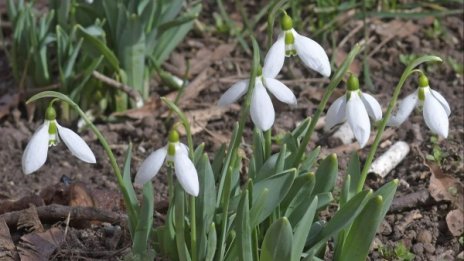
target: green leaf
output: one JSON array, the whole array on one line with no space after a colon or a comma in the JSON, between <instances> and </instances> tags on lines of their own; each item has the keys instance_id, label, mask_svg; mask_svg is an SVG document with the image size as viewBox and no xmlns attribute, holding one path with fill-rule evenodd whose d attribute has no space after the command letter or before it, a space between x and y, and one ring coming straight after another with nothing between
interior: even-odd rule
<instances>
[{"instance_id":1,"label":"green leaf","mask_svg":"<svg viewBox=\"0 0 464 261\"><path fill-rule=\"evenodd\" d=\"M214 177L210 163L207 155L203 154L197 166L200 189L200 191L196 201L196 211L198 246L198 251L199 259L201 260L205 259L208 250L209 238L207 239L206 235L211 228L208 224L212 224L215 211L216 195L216 190Z\"/></svg>"},{"instance_id":2,"label":"green leaf","mask_svg":"<svg viewBox=\"0 0 464 261\"><path fill-rule=\"evenodd\" d=\"M212 169L216 179L219 178L216 176L218 176L224 163L225 154L226 147L223 143L216 153L214 153L214 158L211 165L212 165Z\"/></svg>"},{"instance_id":3,"label":"green leaf","mask_svg":"<svg viewBox=\"0 0 464 261\"><path fill-rule=\"evenodd\" d=\"M257 182L264 179L276 174L275 169L276 164L279 157L279 153L278 153L271 155L264 163L259 169L258 167L258 172L254 178L254 182Z\"/></svg>"},{"instance_id":4,"label":"green leaf","mask_svg":"<svg viewBox=\"0 0 464 261\"><path fill-rule=\"evenodd\" d=\"M252 202L253 202L251 211L256 214L254 208L262 208L258 216L251 216L251 223L253 227L260 223L269 216L280 203L284 198L291 187L295 178L296 174L296 169L290 169L260 181L256 182L253 187L253 191L252 193L253 197ZM256 206L257 199L265 190L269 191L268 195L267 200L263 206Z\"/></svg>"},{"instance_id":5,"label":"green leaf","mask_svg":"<svg viewBox=\"0 0 464 261\"><path fill-rule=\"evenodd\" d=\"M139 210L138 203L136 195L132 184L130 172L131 168L131 160L132 152L131 154L132 147L132 143L129 143L129 145L127 149L124 162L123 173L123 180L124 186L125 186L128 193L130 203L136 211L138 214ZM133 217L129 214L129 228L131 232L132 236L133 235L137 222L138 218L137 216ZM128 214L130 213L129 211Z\"/></svg>"},{"instance_id":6,"label":"green leaf","mask_svg":"<svg viewBox=\"0 0 464 261\"><path fill-rule=\"evenodd\" d=\"M305 159L302 163L300 169L302 173L310 171L312 167L316 161L318 156L319 156L321 148L320 145L310 152L306 154L306 158Z\"/></svg>"},{"instance_id":7,"label":"green leaf","mask_svg":"<svg viewBox=\"0 0 464 261\"><path fill-rule=\"evenodd\" d=\"M291 258L292 261L296 261L301 260L301 256L305 246L306 240L310 231L313 220L316 213L318 202L318 197L316 196L313 200L310 205L306 210L304 215L295 227L294 232L293 238L293 242Z\"/></svg>"},{"instance_id":8,"label":"green leaf","mask_svg":"<svg viewBox=\"0 0 464 261\"><path fill-rule=\"evenodd\" d=\"M321 163L319 167L316 172L316 183L315 188L312 195L316 195L323 192L327 192L332 191L333 187L335 186L338 172L338 162L336 154L331 154L324 159Z\"/></svg>"},{"instance_id":9,"label":"green leaf","mask_svg":"<svg viewBox=\"0 0 464 261\"><path fill-rule=\"evenodd\" d=\"M292 253L292 247L293 241L292 228L287 218L283 217L274 222L269 228L266 233L262 244L261 249L260 261L277 261L290 260Z\"/></svg>"},{"instance_id":10,"label":"green leaf","mask_svg":"<svg viewBox=\"0 0 464 261\"><path fill-rule=\"evenodd\" d=\"M383 199L382 196L376 196L370 199L353 223L345 240L344 241L342 253L341 252L339 261L365 261L368 254L371 243L375 236L378 227L383 219L382 214Z\"/></svg>"},{"instance_id":11,"label":"green leaf","mask_svg":"<svg viewBox=\"0 0 464 261\"><path fill-rule=\"evenodd\" d=\"M313 188L314 188L316 179L314 173L307 173L296 178L292 185L292 186L282 202L280 206L281 211L284 211L285 216L289 217L292 224L295 224L291 218L294 211L300 211L299 207L300 207L301 203L308 200L311 196ZM301 217L303 215L297 215ZM305 212L305 210L300 212Z\"/></svg>"},{"instance_id":12,"label":"green leaf","mask_svg":"<svg viewBox=\"0 0 464 261\"><path fill-rule=\"evenodd\" d=\"M329 239L331 237L335 236L336 234L347 226L350 225L355 218L362 209L368 197L373 192L367 190L361 192L356 195L349 201L338 211L321 231L317 236L315 240L316 244L312 246L310 250L308 251L309 255L314 255L316 250L323 244L325 244Z\"/></svg>"},{"instance_id":13,"label":"green leaf","mask_svg":"<svg viewBox=\"0 0 464 261\"><path fill-rule=\"evenodd\" d=\"M146 182L143 187L143 199L139 214L138 215L139 219L138 221L133 239L133 244L132 248L133 252L137 255L144 256L148 254L148 238L151 231L153 222L154 206L154 199L153 186L151 182Z\"/></svg>"},{"instance_id":14,"label":"green leaf","mask_svg":"<svg viewBox=\"0 0 464 261\"><path fill-rule=\"evenodd\" d=\"M77 33L83 38L85 43L89 46L94 47L98 52L100 54L104 56L106 61L109 63L114 71L119 72L120 69L119 64L119 60L113 52L101 39L97 38L95 33L100 33L95 31L97 27L84 28L77 24Z\"/></svg>"},{"instance_id":15,"label":"green leaf","mask_svg":"<svg viewBox=\"0 0 464 261\"><path fill-rule=\"evenodd\" d=\"M240 249L238 259L242 261L253 261L252 249L251 236L251 225L250 220L249 205L248 190L244 190L242 194L237 213L237 218L235 221L237 231L239 248Z\"/></svg>"},{"instance_id":16,"label":"green leaf","mask_svg":"<svg viewBox=\"0 0 464 261\"><path fill-rule=\"evenodd\" d=\"M176 242L179 258L180 261L190 261L191 259L190 255L188 251L185 236L185 201L184 203L185 194L179 184L180 183L176 183L175 188L175 226Z\"/></svg>"},{"instance_id":17,"label":"green leaf","mask_svg":"<svg viewBox=\"0 0 464 261\"><path fill-rule=\"evenodd\" d=\"M206 256L205 260L208 261L213 261L217 246L217 236L216 232L215 225L214 223L211 223L210 228L208 234L208 239L207 243Z\"/></svg>"},{"instance_id":18,"label":"green leaf","mask_svg":"<svg viewBox=\"0 0 464 261\"><path fill-rule=\"evenodd\" d=\"M359 157L357 153L358 152L353 152L349 161L347 169L347 173L350 177L350 184L349 188L348 201L357 191L358 183L360 182L361 178L361 165Z\"/></svg>"}]
</instances>

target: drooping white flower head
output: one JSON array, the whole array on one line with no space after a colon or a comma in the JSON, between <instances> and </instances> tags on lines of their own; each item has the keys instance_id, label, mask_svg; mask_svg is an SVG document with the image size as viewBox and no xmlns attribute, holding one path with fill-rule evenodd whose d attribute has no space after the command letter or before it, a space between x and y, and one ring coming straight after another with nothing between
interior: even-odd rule
<instances>
[{"instance_id":1,"label":"drooping white flower head","mask_svg":"<svg viewBox=\"0 0 464 261\"><path fill-rule=\"evenodd\" d=\"M198 196L199 192L199 184L197 171L193 163L189 158L187 146L179 142L179 135L176 130L172 130L169 135L168 141L167 145L155 151L143 162L138 171L135 178L134 183L139 184L143 184L149 181L158 173L166 158L169 163L173 163L177 179L185 191L192 196Z\"/></svg>"},{"instance_id":2,"label":"drooping white flower head","mask_svg":"<svg viewBox=\"0 0 464 261\"><path fill-rule=\"evenodd\" d=\"M330 63L327 55L323 48L318 43L307 37L298 34L293 28L292 18L285 13L281 20L281 27L283 32L281 32L276 42L272 46L265 57L263 69L263 75L266 77L275 78L283 67L285 57L288 57L298 55L304 64L311 69L316 71L325 77L329 77L331 73Z\"/></svg>"},{"instance_id":3,"label":"drooping white flower head","mask_svg":"<svg viewBox=\"0 0 464 261\"><path fill-rule=\"evenodd\" d=\"M326 117L326 129L330 129L336 125L347 120L354 134L354 135L360 146L362 148L366 145L370 136L371 126L369 118L370 117L375 121L379 121L382 117L382 112L380 104L376 101L374 97L366 93L361 92L359 88L359 83L357 77L351 75L348 80L347 85L347 93L335 100L333 104L329 108Z\"/></svg>"},{"instance_id":4,"label":"drooping white flower head","mask_svg":"<svg viewBox=\"0 0 464 261\"><path fill-rule=\"evenodd\" d=\"M397 114L392 116L386 125L396 127L402 124L416 107L423 110L423 116L426 124L432 132L444 138L447 138L449 130L449 122L448 118L451 114L451 110L449 104L441 94L429 87L429 82L427 78L424 74L421 74L419 78L419 88L415 91L404 98L399 104Z\"/></svg>"},{"instance_id":5,"label":"drooping white flower head","mask_svg":"<svg viewBox=\"0 0 464 261\"><path fill-rule=\"evenodd\" d=\"M89 147L83 139L73 131L58 124L56 120L56 112L52 106L48 106L46 113L46 119L36 132L34 133L25 150L22 157L22 169L25 174L31 174L40 168L46 161L49 146L55 146L61 138L72 154L81 160L88 163L96 163L95 156Z\"/></svg>"},{"instance_id":6,"label":"drooping white flower head","mask_svg":"<svg viewBox=\"0 0 464 261\"><path fill-rule=\"evenodd\" d=\"M266 77L262 75L261 70L258 70L258 76L255 80L255 87L253 91L250 110L252 120L259 129L263 131L269 130L273 125L275 118L275 111L270 97L267 91L271 92L279 101L292 105L297 104L297 99L291 90L285 85L279 81L271 77ZM221 97L218 103L219 106L225 106L235 102L245 94L248 90L249 78L238 82L231 86Z\"/></svg>"}]
</instances>

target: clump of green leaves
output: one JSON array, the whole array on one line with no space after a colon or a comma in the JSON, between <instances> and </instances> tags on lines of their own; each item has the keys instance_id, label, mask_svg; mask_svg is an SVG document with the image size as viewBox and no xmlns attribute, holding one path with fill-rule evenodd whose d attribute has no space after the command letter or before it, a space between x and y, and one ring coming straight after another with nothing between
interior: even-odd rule
<instances>
[{"instance_id":1,"label":"clump of green leaves","mask_svg":"<svg viewBox=\"0 0 464 261\"><path fill-rule=\"evenodd\" d=\"M405 261L409 261L414 260L415 255L412 253L410 251L404 244L402 241L396 243L394 247L392 246L382 246L382 247L378 249L383 258L388 259L386 260Z\"/></svg>"},{"instance_id":2,"label":"clump of green leaves","mask_svg":"<svg viewBox=\"0 0 464 261\"><path fill-rule=\"evenodd\" d=\"M108 110L113 111L122 111L130 107L140 107L148 96L149 90L149 79L154 72L164 72L161 68L162 64L190 30L201 9L201 2L187 2L183 0L169 1L165 0L161 1L101 0L89 4L84 1L66 0L50 0L50 10L39 16L36 11L33 3L26 3L22 0L18 1L8 0L8 16L13 25L13 42L9 51L9 58L16 80L28 88L50 85L58 80L60 91L68 95L86 111L93 109L93 114ZM94 72L126 85L127 89L101 82ZM54 74L59 71L59 78L54 80ZM130 102L127 94L132 94Z\"/></svg>"}]
</instances>

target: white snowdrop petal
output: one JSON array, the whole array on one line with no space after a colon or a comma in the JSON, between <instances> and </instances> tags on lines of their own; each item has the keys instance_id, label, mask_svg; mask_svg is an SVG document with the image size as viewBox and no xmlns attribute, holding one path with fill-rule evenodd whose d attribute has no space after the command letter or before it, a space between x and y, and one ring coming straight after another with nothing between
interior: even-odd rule
<instances>
[{"instance_id":1,"label":"white snowdrop petal","mask_svg":"<svg viewBox=\"0 0 464 261\"><path fill-rule=\"evenodd\" d=\"M346 105L346 96L344 95L335 100L329 108L326 115L325 124L325 128L326 130L330 130L332 128L336 125L342 122L346 119L346 113L345 109Z\"/></svg>"},{"instance_id":2,"label":"white snowdrop petal","mask_svg":"<svg viewBox=\"0 0 464 261\"><path fill-rule=\"evenodd\" d=\"M264 78L265 83L265 87L280 101L291 105L295 105L297 104L297 100L295 96L291 90L285 85L281 82L275 79L269 78Z\"/></svg>"},{"instance_id":3,"label":"white snowdrop petal","mask_svg":"<svg viewBox=\"0 0 464 261\"><path fill-rule=\"evenodd\" d=\"M174 159L174 164L176 176L180 184L187 193L193 196L198 196L199 192L199 186L198 175L195 167L193 163L188 156L188 155L182 152L176 152Z\"/></svg>"},{"instance_id":4,"label":"white snowdrop petal","mask_svg":"<svg viewBox=\"0 0 464 261\"><path fill-rule=\"evenodd\" d=\"M346 112L347 120L361 148L363 148L367 144L370 134L370 123L368 115L360 96L352 92L351 97L346 104Z\"/></svg>"},{"instance_id":5,"label":"white snowdrop petal","mask_svg":"<svg viewBox=\"0 0 464 261\"><path fill-rule=\"evenodd\" d=\"M284 33L281 33L276 41L271 47L266 55L262 72L264 77L275 78L279 73L283 66L285 58L285 44Z\"/></svg>"},{"instance_id":6,"label":"white snowdrop petal","mask_svg":"<svg viewBox=\"0 0 464 261\"><path fill-rule=\"evenodd\" d=\"M48 134L49 126L49 121L45 121L33 135L26 147L22 157L22 169L25 174L30 174L40 168L46 162L49 144L49 132Z\"/></svg>"},{"instance_id":7,"label":"white snowdrop petal","mask_svg":"<svg viewBox=\"0 0 464 261\"><path fill-rule=\"evenodd\" d=\"M374 121L378 121L382 119L382 111L381 107L379 103L374 97L369 94L365 93L362 93L361 98L364 105L366 109L368 114Z\"/></svg>"},{"instance_id":8,"label":"white snowdrop petal","mask_svg":"<svg viewBox=\"0 0 464 261\"><path fill-rule=\"evenodd\" d=\"M294 45L297 53L300 58L306 66L318 72L325 77L329 77L331 73L331 69L329 60L327 55L323 48L316 42L309 38L300 35L293 30L295 41Z\"/></svg>"},{"instance_id":9,"label":"white snowdrop petal","mask_svg":"<svg viewBox=\"0 0 464 261\"><path fill-rule=\"evenodd\" d=\"M430 92L425 92L425 99L423 109L423 114L425 122L432 132L444 138L447 138L449 129L449 122L446 110L444 108L440 102L436 99L433 96Z\"/></svg>"},{"instance_id":10,"label":"white snowdrop petal","mask_svg":"<svg viewBox=\"0 0 464 261\"><path fill-rule=\"evenodd\" d=\"M134 183L142 185L154 177L159 171L166 157L167 153L167 146L164 147L159 149L151 153L148 158L145 159L139 168L137 173L135 177Z\"/></svg>"},{"instance_id":11,"label":"white snowdrop petal","mask_svg":"<svg viewBox=\"0 0 464 261\"><path fill-rule=\"evenodd\" d=\"M431 92L434 98L436 98L438 100L445 110L447 114L447 116L450 116L451 112L450 106L449 105L445 98L439 93L436 91L432 89L430 89Z\"/></svg>"},{"instance_id":12,"label":"white snowdrop petal","mask_svg":"<svg viewBox=\"0 0 464 261\"><path fill-rule=\"evenodd\" d=\"M409 95L399 102L398 109L397 113L394 115L392 114L387 124L389 126L394 126L396 127L402 124L407 118L411 113L416 106L418 102L418 98L417 89L416 91Z\"/></svg>"},{"instance_id":13,"label":"white snowdrop petal","mask_svg":"<svg viewBox=\"0 0 464 261\"><path fill-rule=\"evenodd\" d=\"M275 114L272 102L266 90L261 81L256 81L256 85L253 92L250 111L251 117L254 123L260 130L265 131L271 128L274 122Z\"/></svg>"},{"instance_id":14,"label":"white snowdrop petal","mask_svg":"<svg viewBox=\"0 0 464 261\"><path fill-rule=\"evenodd\" d=\"M90 163L96 163L96 159L93 153L90 148L82 138L77 134L71 130L67 128L63 127L56 123L57 129L58 129L58 133L60 137L74 156L85 162Z\"/></svg>"},{"instance_id":15,"label":"white snowdrop petal","mask_svg":"<svg viewBox=\"0 0 464 261\"><path fill-rule=\"evenodd\" d=\"M234 84L223 94L218 102L219 107L220 106L225 106L231 104L235 102L239 99L246 93L248 86L249 79L245 79L247 80L241 80Z\"/></svg>"}]
</instances>

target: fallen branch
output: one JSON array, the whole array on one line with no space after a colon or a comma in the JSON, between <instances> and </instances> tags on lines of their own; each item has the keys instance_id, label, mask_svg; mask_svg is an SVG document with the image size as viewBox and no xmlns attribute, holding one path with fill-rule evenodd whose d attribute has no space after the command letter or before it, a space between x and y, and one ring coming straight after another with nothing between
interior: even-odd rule
<instances>
[{"instance_id":1,"label":"fallen branch","mask_svg":"<svg viewBox=\"0 0 464 261\"><path fill-rule=\"evenodd\" d=\"M121 224L126 222L127 216L104 210L90 207L74 207L66 206L55 204L45 206L37 207L37 211L39 218L42 222L51 222L62 221L66 219L71 212L71 221L97 221L106 222L114 224L117 223ZM4 219L6 223L9 227L15 227L17 224L20 217L24 212L26 210L21 210L7 213L0 215L0 220Z\"/></svg>"},{"instance_id":2,"label":"fallen branch","mask_svg":"<svg viewBox=\"0 0 464 261\"><path fill-rule=\"evenodd\" d=\"M124 92L131 98L135 101L137 109L138 108L143 106L143 99L139 93L133 88L132 87L125 84L119 82L102 74L97 71L93 71L92 73L93 77L112 87L122 91Z\"/></svg>"}]
</instances>

